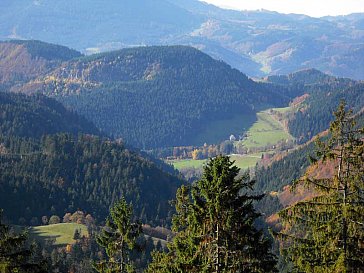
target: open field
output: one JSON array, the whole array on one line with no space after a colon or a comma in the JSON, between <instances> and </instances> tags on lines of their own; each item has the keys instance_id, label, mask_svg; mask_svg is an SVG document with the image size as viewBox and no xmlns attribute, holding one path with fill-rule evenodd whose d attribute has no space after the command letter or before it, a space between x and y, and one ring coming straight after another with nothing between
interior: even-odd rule
<instances>
[{"instance_id":1,"label":"open field","mask_svg":"<svg viewBox=\"0 0 364 273\"><path fill-rule=\"evenodd\" d=\"M248 131L247 136L242 142L243 145L248 148L259 148L264 147L270 145L274 145L280 141L290 140L294 138L287 132L284 127L279 121L275 119L273 115L268 112L270 111L262 111L257 114L258 119ZM281 111L290 111L283 107Z\"/></svg>"},{"instance_id":2,"label":"open field","mask_svg":"<svg viewBox=\"0 0 364 273\"><path fill-rule=\"evenodd\" d=\"M286 107L282 108L272 108L273 111L276 111L280 113L285 114L291 112L293 112L293 108L291 107Z\"/></svg>"},{"instance_id":3,"label":"open field","mask_svg":"<svg viewBox=\"0 0 364 273\"><path fill-rule=\"evenodd\" d=\"M203 167L203 166L207 161L207 159L203 160L184 159L182 160L175 160L167 161L167 163L169 163L173 165L176 169L180 170L184 169L193 168L198 169Z\"/></svg>"},{"instance_id":4,"label":"open field","mask_svg":"<svg viewBox=\"0 0 364 273\"><path fill-rule=\"evenodd\" d=\"M253 153L255 154L243 155L231 155L231 160L235 160L235 165L240 168L243 169L247 169L255 166L258 161L260 161L262 153ZM177 160L167 161L168 163L173 164L173 165L176 169L181 170L191 168L199 169L203 167L203 165L209 160L199 160L188 159L184 160Z\"/></svg>"},{"instance_id":5,"label":"open field","mask_svg":"<svg viewBox=\"0 0 364 273\"><path fill-rule=\"evenodd\" d=\"M73 237L76 229L81 230L81 236L88 236L87 228L85 225L73 223L62 223L58 224L48 225L43 226L31 227L29 231L30 237L40 241L46 241L44 240L55 238L55 245L65 245L74 243Z\"/></svg>"},{"instance_id":6,"label":"open field","mask_svg":"<svg viewBox=\"0 0 364 273\"><path fill-rule=\"evenodd\" d=\"M245 122L241 122L241 117L235 117L229 121L220 121L216 123L214 128L210 128L211 131L206 139L216 137L223 132L225 132L223 126L232 128L232 124L236 124L235 128L237 132L243 132L245 128L249 128L246 133L247 137L243 140L235 143L239 145L242 145L247 148L262 148L274 145L281 141L292 140L293 138L287 131L283 124L278 119L275 115L271 113L270 109L258 112L256 117L248 117ZM231 159L236 161L235 165L242 169L247 169L255 166L261 159L262 153L252 153L254 154L242 155L231 155ZM207 160L202 160L185 159L181 160L172 160L166 162L173 165L177 170L182 170L190 168L201 169ZM276 112L283 114L289 113L293 109L290 107L286 107L284 108L271 108ZM208 143L219 143L217 142L211 142L205 141ZM250 128L241 126L249 126L250 123ZM229 137L226 135L225 140Z\"/></svg>"},{"instance_id":7,"label":"open field","mask_svg":"<svg viewBox=\"0 0 364 273\"><path fill-rule=\"evenodd\" d=\"M244 170L255 166L257 162L259 162L261 159L261 153L255 153L257 154L243 155L231 155L230 158L235 161L235 165L241 169Z\"/></svg>"},{"instance_id":8,"label":"open field","mask_svg":"<svg viewBox=\"0 0 364 273\"><path fill-rule=\"evenodd\" d=\"M251 127L256 121L256 115L238 114L240 115L236 115L229 119L223 119L213 122L207 124L205 129L200 133L196 135L193 141L195 145L203 145L204 143L213 144L219 143L225 140L228 140L231 134L233 134L237 137L240 134L245 130Z\"/></svg>"}]
</instances>

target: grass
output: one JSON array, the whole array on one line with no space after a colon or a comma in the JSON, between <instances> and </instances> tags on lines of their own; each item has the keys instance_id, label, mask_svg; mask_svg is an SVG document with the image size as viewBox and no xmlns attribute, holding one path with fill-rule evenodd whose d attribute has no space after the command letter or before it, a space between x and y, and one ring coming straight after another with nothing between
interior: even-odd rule
<instances>
[{"instance_id":1,"label":"grass","mask_svg":"<svg viewBox=\"0 0 364 273\"><path fill-rule=\"evenodd\" d=\"M30 228L29 233L30 237L40 241L40 242L44 242L48 239L55 239L54 245L64 245L76 243L74 239L73 241L73 237L76 229L81 230L81 236L88 236L87 228L85 225L73 223L61 223L59 224L47 225L43 226L39 226Z\"/></svg>"},{"instance_id":2,"label":"grass","mask_svg":"<svg viewBox=\"0 0 364 273\"><path fill-rule=\"evenodd\" d=\"M258 161L259 162L261 159L261 153L255 153L257 154L241 155L231 155L230 158L235 161L235 166L236 166L243 170L254 167Z\"/></svg>"},{"instance_id":3,"label":"grass","mask_svg":"<svg viewBox=\"0 0 364 273\"><path fill-rule=\"evenodd\" d=\"M260 148L264 147L268 145L275 145L280 141L289 140L293 137L287 132L282 124L278 121L267 111L262 111L257 114L258 119L252 126L247 133L248 137L242 141L243 145L248 148ZM285 109L281 111L289 111Z\"/></svg>"},{"instance_id":4,"label":"grass","mask_svg":"<svg viewBox=\"0 0 364 273\"><path fill-rule=\"evenodd\" d=\"M231 155L231 160L235 160L235 165L241 169L247 169L255 166L258 161L260 161L262 153L254 153L256 154L242 155ZM206 162L208 161L207 159L203 160L184 159L182 160L176 160L166 161L169 163L173 164L173 165L176 169L180 170L189 169L187 168L201 169Z\"/></svg>"},{"instance_id":5,"label":"grass","mask_svg":"<svg viewBox=\"0 0 364 273\"><path fill-rule=\"evenodd\" d=\"M285 114L293 111L292 107L286 107L282 108L272 108L273 111L276 111L280 113Z\"/></svg>"},{"instance_id":6,"label":"grass","mask_svg":"<svg viewBox=\"0 0 364 273\"><path fill-rule=\"evenodd\" d=\"M184 159L182 160L176 160L166 161L169 163L173 164L173 165L176 169L181 170L190 168L199 169L203 167L203 166L207 161L207 159L203 160Z\"/></svg>"},{"instance_id":7,"label":"grass","mask_svg":"<svg viewBox=\"0 0 364 273\"><path fill-rule=\"evenodd\" d=\"M245 128L250 128L256 120L256 116L249 114L238 114L228 119L223 119L208 123L204 129L194 137L193 145L202 145L205 143L212 144L219 143L225 140L228 140L231 134L234 134L236 137L243 132Z\"/></svg>"},{"instance_id":8,"label":"grass","mask_svg":"<svg viewBox=\"0 0 364 273\"><path fill-rule=\"evenodd\" d=\"M236 144L245 146L247 148L262 148L269 146L276 145L278 142L293 139L293 137L287 132L285 128L268 109L258 112L256 116L245 116L243 122L241 121L242 117L240 116L236 116L232 119L228 121L221 120L215 123L214 126L205 131L206 137L204 142L209 143L219 143L218 141L212 142L208 141L209 137L213 138L218 136L224 134L225 138L226 140L230 134L226 134L225 128L235 128L235 131L230 131L231 133L244 131L244 127L249 129L247 132L247 137L239 143L237 141ZM236 161L236 166L242 169L247 169L255 166L258 161L260 161L262 153L254 153L256 154L240 155L231 155L231 159ZM184 170L190 168L201 169L208 160L202 160L185 159L179 160L166 161L172 164L177 170ZM289 113L293 109L289 107L283 108L272 108L277 112L284 114ZM235 126L231 125L235 122Z\"/></svg>"}]
</instances>

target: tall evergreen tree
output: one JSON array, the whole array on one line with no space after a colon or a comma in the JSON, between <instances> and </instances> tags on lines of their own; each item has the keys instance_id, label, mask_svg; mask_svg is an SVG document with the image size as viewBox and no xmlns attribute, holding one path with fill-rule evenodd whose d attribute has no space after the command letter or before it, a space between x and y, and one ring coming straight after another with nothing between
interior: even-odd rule
<instances>
[{"instance_id":1,"label":"tall evergreen tree","mask_svg":"<svg viewBox=\"0 0 364 273\"><path fill-rule=\"evenodd\" d=\"M136 247L136 240L142 232L140 223L132 223L132 215L133 213L132 206L127 204L124 198L123 198L113 206L110 211L110 215L106 221L106 225L99 236L96 239L97 243L105 249L109 259L94 264L94 268L99 272L104 272L111 273L116 272L120 273L129 272L127 273L134 272L133 266L129 259L130 252Z\"/></svg>"},{"instance_id":2,"label":"tall evergreen tree","mask_svg":"<svg viewBox=\"0 0 364 273\"><path fill-rule=\"evenodd\" d=\"M27 246L26 242L27 240L27 234L24 232L20 234L16 234L12 232L8 226L1 222L2 216L2 211L0 208L0 272L3 273L17 272L20 273L26 273L30 272L35 273L47 272L45 262L42 260L38 260L33 254L32 247Z\"/></svg>"},{"instance_id":3,"label":"tall evergreen tree","mask_svg":"<svg viewBox=\"0 0 364 273\"><path fill-rule=\"evenodd\" d=\"M281 241L281 249L285 257L295 265L297 272L364 272L364 223L363 219L364 211L364 145L363 140L364 128L356 128L351 111L346 111L343 101L335 114L335 120L331 123L329 139L325 143L317 141L318 149L316 158L312 158L312 164L317 167L326 162L335 166L335 174L330 178L313 178L308 171L303 178L296 182L296 185L303 182L308 187L314 188L318 195L310 200L300 202L280 212L280 216L286 228L283 232L279 233L278 237Z\"/></svg>"},{"instance_id":4,"label":"tall evergreen tree","mask_svg":"<svg viewBox=\"0 0 364 273\"><path fill-rule=\"evenodd\" d=\"M173 229L176 235L168 247L168 253L153 253L153 261L148 268L148 272L271 272L275 272L275 257L270 252L270 241L264 238L262 232L254 228L254 221L260 216L253 208L253 201L259 200L263 197L248 194L255 182L249 180L249 176L246 172L242 177L238 178L239 170L227 156L219 156L211 160L204 168L203 177L192 187L183 186L178 190L175 205L177 212L173 220Z\"/></svg>"}]
</instances>

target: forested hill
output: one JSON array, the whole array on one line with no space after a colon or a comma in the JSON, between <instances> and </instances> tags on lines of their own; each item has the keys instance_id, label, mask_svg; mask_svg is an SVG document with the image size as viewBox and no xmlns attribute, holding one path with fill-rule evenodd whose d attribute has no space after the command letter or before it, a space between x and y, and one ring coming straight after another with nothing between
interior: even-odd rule
<instances>
[{"instance_id":1,"label":"forested hill","mask_svg":"<svg viewBox=\"0 0 364 273\"><path fill-rule=\"evenodd\" d=\"M324 130L328 129L330 122L334 119L332 114L341 100L345 100L350 108L353 109L354 114L362 110L364 106L364 83L358 83L354 84L350 84L346 87L333 87L329 85L324 85L317 87L318 92L311 92L308 98L301 105L294 118L288 124L291 134L303 141L307 141L315 135Z\"/></svg>"},{"instance_id":2,"label":"forested hill","mask_svg":"<svg viewBox=\"0 0 364 273\"><path fill-rule=\"evenodd\" d=\"M60 103L55 100L42 95L30 96L19 94L0 92L0 135L13 136L32 138L39 138L46 134L53 134L63 132L67 132L75 134L81 133L99 135L101 134L99 130L93 124L77 114L68 110Z\"/></svg>"},{"instance_id":3,"label":"forested hill","mask_svg":"<svg viewBox=\"0 0 364 273\"><path fill-rule=\"evenodd\" d=\"M314 67L320 70L336 75L363 79L364 72L363 13L359 13L345 16L315 18L299 14L282 14L265 10L255 11L236 11L219 8L198 0L109 0L106 5L104 1L72 0L61 1L45 0L28 1L0 0L0 39L19 37L26 39L37 39L54 43L63 44L84 52L92 52L105 51L138 45L172 45L180 44L193 46L216 58L221 59L250 76L257 77L272 74L287 74L301 69Z\"/></svg>"},{"instance_id":4,"label":"forested hill","mask_svg":"<svg viewBox=\"0 0 364 273\"><path fill-rule=\"evenodd\" d=\"M266 77L265 80L272 83L284 85L302 85L307 86L317 84L331 84L335 83L348 84L354 82L354 80L342 78L335 77L324 73L316 69L307 69L299 71L285 75L274 75Z\"/></svg>"},{"instance_id":5,"label":"forested hill","mask_svg":"<svg viewBox=\"0 0 364 273\"><path fill-rule=\"evenodd\" d=\"M158 161L144 158L137 152L130 150L120 141L112 141L108 139L104 139L98 129L90 122L65 108L61 103L41 95L28 96L23 94L17 94L0 92L0 208L4 209L8 219L15 223L29 224L32 219L37 218L39 223L42 216L50 216L54 214L61 217L67 212L73 212L79 209L88 212L100 220L104 219L109 210L109 206L123 195L134 204L136 211L143 221L151 223L162 224L169 220L168 215L170 208L168 201L174 198L177 188L184 182L175 176L177 174L170 166Z\"/></svg>"},{"instance_id":6,"label":"forested hill","mask_svg":"<svg viewBox=\"0 0 364 273\"><path fill-rule=\"evenodd\" d=\"M38 41L13 40L6 42L0 42L0 84L6 86L10 86L18 83L22 83L47 72L59 65L62 61L66 61L76 57L81 57L80 53L63 46L50 44Z\"/></svg>"},{"instance_id":7,"label":"forested hill","mask_svg":"<svg viewBox=\"0 0 364 273\"><path fill-rule=\"evenodd\" d=\"M136 153L127 149L122 143L103 140L97 137L84 135L74 136L69 134L47 135L40 140L26 140L14 137L0 137L0 207L4 209L8 218L17 224L20 217L27 223L34 217L39 219L44 215L49 216L53 214L62 216L67 212L73 212L79 209L90 213L99 220L104 219L108 213L110 205L123 196L132 202L137 215L144 222L162 224L168 221L168 215L170 208L168 201L174 199L177 188L184 182L174 176L165 173L152 162L143 158Z\"/></svg>"},{"instance_id":8,"label":"forested hill","mask_svg":"<svg viewBox=\"0 0 364 273\"><path fill-rule=\"evenodd\" d=\"M280 93L282 88L252 81L246 76L223 62L216 60L193 48L181 46L166 46L162 47L145 47L125 49L118 51L84 57L65 62L61 66L45 76L32 81L17 90L24 92L41 92L49 96L54 97L72 108L92 121L102 130L114 136L123 138L127 143L140 148L147 148L182 145L203 144L204 140L196 141L195 136L213 125L217 121L230 119L239 115L244 123L244 117L254 115L257 107L280 106L288 103L289 99ZM226 137L232 133L227 131Z\"/></svg>"}]
</instances>

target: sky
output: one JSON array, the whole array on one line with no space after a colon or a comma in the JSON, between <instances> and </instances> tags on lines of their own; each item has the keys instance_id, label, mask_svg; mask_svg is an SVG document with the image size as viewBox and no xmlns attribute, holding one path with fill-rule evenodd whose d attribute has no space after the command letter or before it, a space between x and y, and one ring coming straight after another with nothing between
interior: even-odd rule
<instances>
[{"instance_id":1,"label":"sky","mask_svg":"<svg viewBox=\"0 0 364 273\"><path fill-rule=\"evenodd\" d=\"M333 16L350 14L351 13L364 12L364 0L202 0L204 1L221 7L242 10L256 10L263 9L280 12L281 13L292 13L303 14L315 17L320 17L329 15Z\"/></svg>"}]
</instances>

